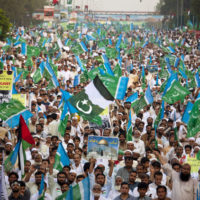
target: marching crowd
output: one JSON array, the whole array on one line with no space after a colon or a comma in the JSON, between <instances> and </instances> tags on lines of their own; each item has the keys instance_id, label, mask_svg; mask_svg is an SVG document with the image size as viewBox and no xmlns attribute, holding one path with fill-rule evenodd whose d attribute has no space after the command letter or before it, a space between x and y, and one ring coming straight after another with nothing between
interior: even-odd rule
<instances>
[{"instance_id":1,"label":"marching crowd","mask_svg":"<svg viewBox=\"0 0 200 200\"><path fill-rule=\"evenodd\" d=\"M26 159L24 165L24 175L21 174L17 160L11 171L4 168L7 195L9 200L34 200L39 199L40 185L43 177L45 190L44 199L51 200L65 199L70 188L75 186L87 177L90 183L89 187L91 200L191 200L200 199L199 190L199 172L190 171L192 166L186 161L188 157L195 158L200 150L200 141L198 132L192 137L188 137L188 125L181 120L188 102L194 103L200 90L191 77L185 78L178 72L182 62L187 71L195 75L200 64L200 54L198 48L199 41L194 34L188 31L184 32L180 30L159 30L143 28L124 31L115 25L103 24L100 30L106 30L103 36L92 40L92 33L96 33L97 26L85 26L83 30L81 25L74 30L66 30L60 26L56 28L35 28L29 29L21 27L9 34L13 38L20 37L30 46L39 46L39 41L44 37L49 40L41 47L40 55L31 57L31 63L26 64L30 57L22 54L20 45L11 45L7 50L3 49L7 42L1 42L0 46L1 70L14 71L19 69L23 72L21 77L14 85L17 94L26 94L26 107L30 109L32 116L28 121L27 125L35 143L25 151ZM61 89L73 95L78 94L91 80L85 72L89 73L103 63L97 59L106 53L106 48L115 48L120 34L122 34L122 41L118 51L119 55L109 59L110 67L113 72L119 65L120 75L129 78L124 100L116 100L109 106L107 114L109 125L105 127L93 126L91 122L76 113L70 114L63 134L58 130L63 107L60 106L63 94ZM118 160L110 160L87 157L88 137L92 135L119 138ZM165 101L163 110L164 116L158 120L159 113L162 107L163 85L169 78L169 68L174 73L178 73L180 84L191 92L183 100L170 104ZM20 129L7 127L2 121L0 131L1 137L0 160L1 166L13 151L17 143L17 137ZM33 77L42 62L46 62L50 59L56 69L56 76L59 86L51 86L50 82L45 75L36 83ZM82 71L71 47L65 43L66 38L70 38L70 34L79 34L78 38L70 40L79 41L89 35L88 39L84 41L88 50L79 55L86 70ZM131 95L137 92L139 98L143 96L147 87L150 87L154 99L153 103L146 105L136 113L132 102L126 101ZM56 170L54 167L57 150L61 142L70 160L70 165L62 166L62 170ZM165 58L169 56L181 58L177 67L170 59L170 67ZM62 44L51 55L47 54L57 45L58 37ZM128 139L128 123L131 114L131 138ZM109 40L105 47L99 46L98 40ZM74 84L77 76L84 77L78 84ZM173 45L174 52L167 52L166 48Z\"/></svg>"}]
</instances>

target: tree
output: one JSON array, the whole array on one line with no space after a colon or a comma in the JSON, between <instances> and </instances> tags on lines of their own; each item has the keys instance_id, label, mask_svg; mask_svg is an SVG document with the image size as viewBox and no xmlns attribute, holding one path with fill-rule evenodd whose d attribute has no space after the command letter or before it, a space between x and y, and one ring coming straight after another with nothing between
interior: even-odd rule
<instances>
[{"instance_id":1,"label":"tree","mask_svg":"<svg viewBox=\"0 0 200 200\"><path fill-rule=\"evenodd\" d=\"M0 40L4 40L7 36L7 32L8 33L11 26L11 24L8 18L5 13L1 8L0 11Z\"/></svg>"},{"instance_id":2,"label":"tree","mask_svg":"<svg viewBox=\"0 0 200 200\"><path fill-rule=\"evenodd\" d=\"M1 9L3 9L6 13L10 20L14 25L19 26L23 25L26 26L30 24L32 19L32 14L38 9L42 9L46 2L46 0L0 0Z\"/></svg>"}]
</instances>

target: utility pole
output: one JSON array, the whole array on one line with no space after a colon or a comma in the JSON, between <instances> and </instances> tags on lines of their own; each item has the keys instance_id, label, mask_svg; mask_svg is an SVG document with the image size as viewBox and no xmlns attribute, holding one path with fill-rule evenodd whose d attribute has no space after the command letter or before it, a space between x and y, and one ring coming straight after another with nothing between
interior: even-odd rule
<instances>
[{"instance_id":1,"label":"utility pole","mask_svg":"<svg viewBox=\"0 0 200 200\"><path fill-rule=\"evenodd\" d=\"M181 0L181 29L183 25L183 16L184 18L183 13L183 6L184 8L183 4L183 0Z\"/></svg>"}]
</instances>

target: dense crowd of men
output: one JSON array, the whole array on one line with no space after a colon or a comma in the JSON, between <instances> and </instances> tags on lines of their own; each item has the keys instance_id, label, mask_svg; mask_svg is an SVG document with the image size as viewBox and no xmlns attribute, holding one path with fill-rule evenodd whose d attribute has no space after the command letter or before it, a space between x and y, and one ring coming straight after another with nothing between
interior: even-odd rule
<instances>
[{"instance_id":1,"label":"dense crowd of men","mask_svg":"<svg viewBox=\"0 0 200 200\"><path fill-rule=\"evenodd\" d=\"M88 50L79 55L88 73L101 65L100 61L96 59L106 53L105 48L114 48L121 33L124 46L120 46L119 55L115 58L109 58L110 67L114 71L116 66L120 65L121 75L129 78L128 84L124 100L117 100L109 106L107 116L109 123L108 127L93 126L91 122L76 114L69 114L64 134L59 133L60 119L63 107L59 107L63 96L61 89L66 91L73 95L78 94L92 80L89 78L74 86L75 77L78 75L82 76L86 73L82 71L70 46L65 43L66 39L70 38L70 34L78 34L80 38L70 39L79 41L87 35L91 35L97 31L97 25L91 26L79 26L74 30L66 30L60 26L56 28L35 28L29 29L21 27L11 33L10 37L15 38L19 35L31 46L37 46L42 37L48 38L48 42L44 43L43 49L37 57L33 56L31 65L26 63L29 58L21 52L20 45L11 46L6 52L3 48L7 42L1 42L0 46L1 70L7 70L22 69L27 72L16 82L14 87L18 94L26 94L26 105L33 115L29 120L27 124L36 144L26 150L25 175L21 177L18 160L11 171L5 173L6 188L9 200L17 200L28 199L35 200L39 198L39 191L42 178L44 175L45 189L45 200L66 199L67 191L88 176L90 183L90 200L97 200L171 200L194 200L199 199L198 186L199 172L191 172L191 165L187 163L187 157L196 157L200 148L200 141L198 132L194 137L187 137L187 124L182 121L183 114L188 102L194 103L199 93L199 88L190 84L192 80L184 78L179 74L179 81L181 85L188 88L190 92L183 101L178 101L173 104L164 103L164 117L160 119L155 130L155 123L162 105L162 86L169 76L158 76L162 70L167 73L168 68L164 58L169 55L179 57L187 70L196 73L200 64L200 54L198 48L198 41L193 33L176 30L159 30L143 28L135 28L128 31L119 26L106 24L100 26L101 30L105 30L104 36L100 40L109 40L105 47L99 47L98 41L90 38L84 41ZM92 135L119 138L118 160L112 160L88 158L87 153L88 137ZM1 165L5 161L14 149L17 142L18 129L9 127L2 123L1 131ZM41 62L45 62L50 59L56 68L59 87L49 87L50 83L45 76L35 84L33 77ZM136 114L131 104L125 100L137 91L140 99L149 85L154 99L153 103L145 106ZM62 144L70 160L70 165L65 166L59 171L54 169L55 157L59 143ZM59 37L64 45L63 48L58 48L50 57L47 52L53 48ZM131 118L132 139L127 140L127 130L130 112ZM173 45L175 52L167 53L164 48ZM170 63L170 67L173 72L179 72L174 63ZM155 66L154 71L147 67ZM144 67L145 76L141 74ZM146 45L141 45L148 41Z\"/></svg>"}]
</instances>

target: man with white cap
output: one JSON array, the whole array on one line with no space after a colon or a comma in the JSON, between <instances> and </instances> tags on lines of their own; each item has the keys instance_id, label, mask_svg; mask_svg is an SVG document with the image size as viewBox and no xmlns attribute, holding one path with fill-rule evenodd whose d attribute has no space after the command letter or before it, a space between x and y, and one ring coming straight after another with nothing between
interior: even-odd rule
<instances>
[{"instance_id":1,"label":"man with white cap","mask_svg":"<svg viewBox=\"0 0 200 200\"><path fill-rule=\"evenodd\" d=\"M143 156L145 153L145 147L144 143L140 138L141 134L139 130L135 130L133 136L133 141L135 149L139 150L141 156Z\"/></svg>"}]
</instances>

